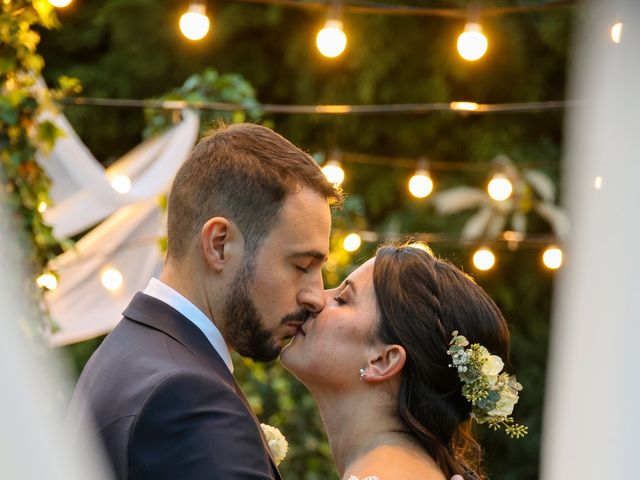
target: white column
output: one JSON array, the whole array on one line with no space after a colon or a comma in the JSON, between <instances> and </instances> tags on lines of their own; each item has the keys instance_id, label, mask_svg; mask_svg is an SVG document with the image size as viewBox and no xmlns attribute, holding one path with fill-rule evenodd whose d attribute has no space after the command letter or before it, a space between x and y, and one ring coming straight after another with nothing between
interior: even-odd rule
<instances>
[{"instance_id":1,"label":"white column","mask_svg":"<svg viewBox=\"0 0 640 480\"><path fill-rule=\"evenodd\" d=\"M566 198L572 224L572 231L566 249L566 262L556 289L544 426L542 478L546 480L587 479L640 479L640 267L640 1L594 0L576 7L583 21L576 38L570 97L587 100L588 107L571 109L568 116L564 178ZM618 21L623 23L621 44L613 43L609 28Z\"/></svg>"}]
</instances>

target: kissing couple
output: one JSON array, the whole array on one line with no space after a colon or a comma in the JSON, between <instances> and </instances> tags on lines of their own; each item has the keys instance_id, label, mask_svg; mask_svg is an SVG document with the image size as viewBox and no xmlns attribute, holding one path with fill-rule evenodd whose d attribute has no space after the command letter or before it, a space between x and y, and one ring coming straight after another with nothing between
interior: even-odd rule
<instances>
[{"instance_id":1,"label":"kissing couple","mask_svg":"<svg viewBox=\"0 0 640 480\"><path fill-rule=\"evenodd\" d=\"M502 369L509 356L509 334L505 320L496 305L474 281L451 264L436 258L425 244L384 245L335 289L324 291L321 271L329 253L332 206L341 203L342 193L327 181L314 159L271 130L251 123L220 127L202 138L175 177L168 201L168 250L163 272L132 299L121 320L88 361L77 384L69 414L69 422L83 422L82 409L90 411L93 434L100 439L116 478L132 480L195 479L272 480L281 478L258 422L234 377L231 350L260 362L280 358L283 365L311 391L319 407L340 479L447 480L457 474L466 479L483 479L480 448L470 432L471 422L488 422L517 434L510 416L520 385Z\"/></svg>"}]
</instances>

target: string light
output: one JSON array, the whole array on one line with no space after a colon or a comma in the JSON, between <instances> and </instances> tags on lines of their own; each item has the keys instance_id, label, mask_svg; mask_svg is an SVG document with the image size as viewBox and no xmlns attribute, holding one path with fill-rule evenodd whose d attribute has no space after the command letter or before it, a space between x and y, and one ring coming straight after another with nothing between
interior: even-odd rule
<instances>
[{"instance_id":1,"label":"string light","mask_svg":"<svg viewBox=\"0 0 640 480\"><path fill-rule=\"evenodd\" d=\"M542 259L545 266L549 269L553 270L558 269L562 265L563 257L563 253L561 249L556 246L549 246L543 253Z\"/></svg>"},{"instance_id":2,"label":"string light","mask_svg":"<svg viewBox=\"0 0 640 480\"><path fill-rule=\"evenodd\" d=\"M342 168L340 160L340 151L334 150L331 154L330 158L325 164L322 168L322 170L327 180L335 185L340 185L343 183L345 176L344 170Z\"/></svg>"},{"instance_id":3,"label":"string light","mask_svg":"<svg viewBox=\"0 0 640 480\"><path fill-rule=\"evenodd\" d=\"M210 21L206 13L206 5L201 1L192 1L189 6L187 11L181 17L179 23L181 31L186 38L196 41L201 39L208 33L210 26Z\"/></svg>"},{"instance_id":4,"label":"string light","mask_svg":"<svg viewBox=\"0 0 640 480\"><path fill-rule=\"evenodd\" d=\"M497 201L503 201L507 199L511 196L513 190L513 186L509 179L502 173L498 173L500 172L494 174L492 178L489 182L487 188L489 194L491 198Z\"/></svg>"},{"instance_id":5,"label":"string light","mask_svg":"<svg viewBox=\"0 0 640 480\"><path fill-rule=\"evenodd\" d=\"M495 256L491 250L486 247L481 247L474 253L473 258L473 263L475 267L479 270L484 271L490 270L495 264Z\"/></svg>"},{"instance_id":6,"label":"string light","mask_svg":"<svg viewBox=\"0 0 640 480\"><path fill-rule=\"evenodd\" d=\"M610 33L612 41L617 44L620 44L623 30L623 23L621 22L616 22L611 26Z\"/></svg>"},{"instance_id":7,"label":"string light","mask_svg":"<svg viewBox=\"0 0 640 480\"><path fill-rule=\"evenodd\" d=\"M473 102L459 101L455 101L450 103L450 109L457 111L478 111L481 106L477 103Z\"/></svg>"},{"instance_id":8,"label":"string light","mask_svg":"<svg viewBox=\"0 0 640 480\"><path fill-rule=\"evenodd\" d=\"M359 249L362 243L362 238L356 233L351 233L344 238L343 243L343 248L348 252L354 252Z\"/></svg>"},{"instance_id":9,"label":"string light","mask_svg":"<svg viewBox=\"0 0 640 480\"><path fill-rule=\"evenodd\" d=\"M121 174L114 177L111 181L111 185L118 193L125 194L129 192L131 188L131 181L129 177Z\"/></svg>"},{"instance_id":10,"label":"string light","mask_svg":"<svg viewBox=\"0 0 640 480\"><path fill-rule=\"evenodd\" d=\"M327 19L323 27L318 33L316 37L316 45L321 54L329 58L335 58L343 53L347 44L347 38L343 30L343 24L341 20L341 5L337 4L332 4L328 12Z\"/></svg>"},{"instance_id":11,"label":"string light","mask_svg":"<svg viewBox=\"0 0 640 480\"><path fill-rule=\"evenodd\" d=\"M47 272L39 276L36 281L37 285L41 288L45 288L48 290L55 290L57 287L57 279L55 275L49 272Z\"/></svg>"},{"instance_id":12,"label":"string light","mask_svg":"<svg viewBox=\"0 0 640 480\"><path fill-rule=\"evenodd\" d=\"M40 201L37 207L38 212L42 214L45 213L48 207L47 203L44 201Z\"/></svg>"},{"instance_id":13,"label":"string light","mask_svg":"<svg viewBox=\"0 0 640 480\"><path fill-rule=\"evenodd\" d=\"M63 8L68 6L72 1L73 0L48 0L51 5L57 8Z\"/></svg>"},{"instance_id":14,"label":"string light","mask_svg":"<svg viewBox=\"0 0 640 480\"><path fill-rule=\"evenodd\" d=\"M602 184L603 180L601 176L596 176L594 180L594 187L596 190L600 190L602 188Z\"/></svg>"},{"instance_id":15,"label":"string light","mask_svg":"<svg viewBox=\"0 0 640 480\"><path fill-rule=\"evenodd\" d=\"M457 48L459 53L462 58L468 61L475 61L484 56L488 48L488 38L483 34L482 27L478 22L466 22L463 33L460 34L457 41Z\"/></svg>"},{"instance_id":16,"label":"string light","mask_svg":"<svg viewBox=\"0 0 640 480\"><path fill-rule=\"evenodd\" d=\"M417 198L425 198L433 191L433 182L428 171L426 160L420 160L415 173L409 181L408 187L411 194Z\"/></svg>"},{"instance_id":17,"label":"string light","mask_svg":"<svg viewBox=\"0 0 640 480\"><path fill-rule=\"evenodd\" d=\"M111 291L115 291L121 288L123 281L123 277L120 271L111 267L104 270L101 274L101 282L103 286L107 289Z\"/></svg>"}]
</instances>

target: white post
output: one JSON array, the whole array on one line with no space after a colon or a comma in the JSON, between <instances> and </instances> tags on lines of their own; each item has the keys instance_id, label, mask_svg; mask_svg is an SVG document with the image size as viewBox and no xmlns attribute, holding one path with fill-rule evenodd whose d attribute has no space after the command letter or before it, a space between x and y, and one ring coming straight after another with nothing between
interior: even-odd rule
<instances>
[{"instance_id":1,"label":"white post","mask_svg":"<svg viewBox=\"0 0 640 480\"><path fill-rule=\"evenodd\" d=\"M542 478L546 480L589 479L599 480L640 478L640 360L640 47L640 0L594 0L579 8L581 24L576 43L570 97L585 100L588 105L570 110L568 120L564 182L572 229L566 249L566 264L557 284L552 333L544 426ZM611 28L617 21L623 24L619 45L612 40Z\"/></svg>"}]
</instances>

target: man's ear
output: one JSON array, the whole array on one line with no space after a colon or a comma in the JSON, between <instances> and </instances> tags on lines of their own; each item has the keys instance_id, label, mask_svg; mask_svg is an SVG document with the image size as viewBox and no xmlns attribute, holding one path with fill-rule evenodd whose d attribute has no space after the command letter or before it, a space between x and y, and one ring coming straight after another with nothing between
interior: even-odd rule
<instances>
[{"instance_id":1,"label":"man's ear","mask_svg":"<svg viewBox=\"0 0 640 480\"><path fill-rule=\"evenodd\" d=\"M384 345L377 353L377 357L370 361L364 379L365 381L374 382L380 382L388 380L399 374L402 370L406 361L406 351L401 345L394 344L392 345Z\"/></svg>"},{"instance_id":2,"label":"man's ear","mask_svg":"<svg viewBox=\"0 0 640 480\"><path fill-rule=\"evenodd\" d=\"M204 258L208 266L217 272L222 271L225 265L229 263L229 255L234 253L241 247L238 242L242 243L242 239L237 228L234 224L224 217L213 217L204 224L201 231L201 239Z\"/></svg>"}]
</instances>

